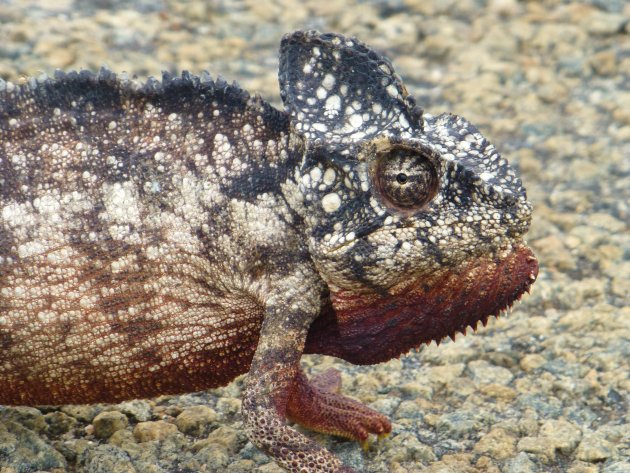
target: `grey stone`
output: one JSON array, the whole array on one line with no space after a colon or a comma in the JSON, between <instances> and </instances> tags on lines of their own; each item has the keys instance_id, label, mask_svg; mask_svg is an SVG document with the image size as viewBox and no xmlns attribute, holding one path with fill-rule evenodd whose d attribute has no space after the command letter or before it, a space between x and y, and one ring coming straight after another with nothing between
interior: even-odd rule
<instances>
[{"instance_id":1,"label":"grey stone","mask_svg":"<svg viewBox=\"0 0 630 473\"><path fill-rule=\"evenodd\" d=\"M516 440L514 436L505 430L500 428L493 428L488 434L484 434L474 448L475 453L485 454L497 460L505 460L514 456Z\"/></svg>"},{"instance_id":2,"label":"grey stone","mask_svg":"<svg viewBox=\"0 0 630 473\"><path fill-rule=\"evenodd\" d=\"M218 471L225 468L230 463L230 456L228 450L223 446L215 443L205 446L196 453L195 458L198 461L211 471Z\"/></svg>"},{"instance_id":3,"label":"grey stone","mask_svg":"<svg viewBox=\"0 0 630 473\"><path fill-rule=\"evenodd\" d=\"M105 411L97 415L93 420L94 434L97 438L104 439L108 438L116 431L126 428L128 425L128 420L126 416L120 412L116 411Z\"/></svg>"},{"instance_id":4,"label":"grey stone","mask_svg":"<svg viewBox=\"0 0 630 473\"><path fill-rule=\"evenodd\" d=\"M130 417L140 422L147 421L151 419L151 405L148 401L144 400L133 400L124 402L117 405L117 409L128 417Z\"/></svg>"},{"instance_id":5,"label":"grey stone","mask_svg":"<svg viewBox=\"0 0 630 473\"><path fill-rule=\"evenodd\" d=\"M437 425L438 431L447 435L451 438L464 438L477 431L481 428L481 423L476 414L470 411L458 410L451 413L443 415L440 417Z\"/></svg>"},{"instance_id":6,"label":"grey stone","mask_svg":"<svg viewBox=\"0 0 630 473\"><path fill-rule=\"evenodd\" d=\"M398 406L397 410L394 414L394 418L411 419L422 418L422 410L417 402L411 401L402 401Z\"/></svg>"},{"instance_id":7,"label":"grey stone","mask_svg":"<svg viewBox=\"0 0 630 473\"><path fill-rule=\"evenodd\" d=\"M391 448L385 450L385 454L389 461L404 462L420 462L427 463L437 460L430 446L424 444L415 436L410 433L404 433L391 438Z\"/></svg>"},{"instance_id":8,"label":"grey stone","mask_svg":"<svg viewBox=\"0 0 630 473\"><path fill-rule=\"evenodd\" d=\"M551 397L547 397L541 394L522 394L517 399L517 403L523 408L528 408L533 410L545 418L554 418L559 417L562 413L562 402L555 398Z\"/></svg>"},{"instance_id":9,"label":"grey stone","mask_svg":"<svg viewBox=\"0 0 630 473\"><path fill-rule=\"evenodd\" d=\"M98 445L97 447L85 450L81 456L81 463L83 464L85 473L136 473L137 471L133 465L128 454L118 447L111 445Z\"/></svg>"},{"instance_id":10,"label":"grey stone","mask_svg":"<svg viewBox=\"0 0 630 473\"><path fill-rule=\"evenodd\" d=\"M177 432L177 425L163 421L148 421L139 423L134 428L134 436L138 442L147 442L155 440L162 440Z\"/></svg>"},{"instance_id":11,"label":"grey stone","mask_svg":"<svg viewBox=\"0 0 630 473\"><path fill-rule=\"evenodd\" d=\"M9 420L0 423L0 467L14 468L21 472L26 471L51 470L57 468L66 468L67 464L65 458L57 451L40 438L38 434L28 429L14 421Z\"/></svg>"},{"instance_id":12,"label":"grey stone","mask_svg":"<svg viewBox=\"0 0 630 473\"><path fill-rule=\"evenodd\" d=\"M241 407L241 403L240 399L233 398L227 397L229 398L221 398L217 401L216 408L219 413L224 416L234 415L240 412Z\"/></svg>"},{"instance_id":13,"label":"grey stone","mask_svg":"<svg viewBox=\"0 0 630 473\"><path fill-rule=\"evenodd\" d=\"M216 421L218 417L217 413L212 409L206 406L192 406L186 408L183 412L178 415L175 421L175 424L180 431L188 435L199 437L203 435L210 427L210 425Z\"/></svg>"},{"instance_id":14,"label":"grey stone","mask_svg":"<svg viewBox=\"0 0 630 473\"><path fill-rule=\"evenodd\" d=\"M541 436L545 439L552 445L554 449L559 450L563 455L568 455L572 453L578 445L582 436L581 429L577 426L563 419L553 419L545 422L541 427L540 432Z\"/></svg>"},{"instance_id":15,"label":"grey stone","mask_svg":"<svg viewBox=\"0 0 630 473\"><path fill-rule=\"evenodd\" d=\"M519 440L517 446L517 450L521 452L525 452L533 454L542 459L545 463L549 463L555 460L555 450L554 445L545 437L539 436L537 437L525 437Z\"/></svg>"},{"instance_id":16,"label":"grey stone","mask_svg":"<svg viewBox=\"0 0 630 473\"><path fill-rule=\"evenodd\" d=\"M507 462L503 471L506 473L536 473L540 471L536 464L531 460L526 453L522 452L515 457Z\"/></svg>"},{"instance_id":17,"label":"grey stone","mask_svg":"<svg viewBox=\"0 0 630 473\"><path fill-rule=\"evenodd\" d=\"M597 11L587 17L584 22L588 32L594 35L600 35L604 36L609 35L613 35L622 31L624 26L628 23L629 18L623 14L599 12Z\"/></svg>"},{"instance_id":18,"label":"grey stone","mask_svg":"<svg viewBox=\"0 0 630 473\"><path fill-rule=\"evenodd\" d=\"M15 407L5 410L2 414L2 420L12 420L36 432L46 432L48 425L44 416L41 411L33 407Z\"/></svg>"},{"instance_id":19,"label":"grey stone","mask_svg":"<svg viewBox=\"0 0 630 473\"><path fill-rule=\"evenodd\" d=\"M228 466L226 470L229 473L242 473L256 470L255 469L255 463L250 460L242 459L231 462Z\"/></svg>"},{"instance_id":20,"label":"grey stone","mask_svg":"<svg viewBox=\"0 0 630 473\"><path fill-rule=\"evenodd\" d=\"M470 361L467 366L471 372L473 380L478 384L495 384L506 385L510 383L514 377L512 373L507 369L499 366L495 366L483 360Z\"/></svg>"},{"instance_id":21,"label":"grey stone","mask_svg":"<svg viewBox=\"0 0 630 473\"><path fill-rule=\"evenodd\" d=\"M630 461L617 461L604 466L602 473L627 473L630 469Z\"/></svg>"},{"instance_id":22,"label":"grey stone","mask_svg":"<svg viewBox=\"0 0 630 473\"><path fill-rule=\"evenodd\" d=\"M194 443L192 447L194 451L198 451L203 448L215 444L222 446L229 454L233 454L244 445L246 440L244 435L240 432L232 428L225 426L219 426L217 429L210 433L206 439L200 440Z\"/></svg>"},{"instance_id":23,"label":"grey stone","mask_svg":"<svg viewBox=\"0 0 630 473\"><path fill-rule=\"evenodd\" d=\"M93 405L69 405L61 407L61 411L70 416L82 422L91 423L94 418L103 410L103 406L97 404Z\"/></svg>"},{"instance_id":24,"label":"grey stone","mask_svg":"<svg viewBox=\"0 0 630 473\"><path fill-rule=\"evenodd\" d=\"M614 444L599 436L592 434L586 434L583 438L579 445L575 456L582 461L591 462L599 462L614 458L616 456L617 450Z\"/></svg>"},{"instance_id":25,"label":"grey stone","mask_svg":"<svg viewBox=\"0 0 630 473\"><path fill-rule=\"evenodd\" d=\"M58 436L67 433L78 425L78 421L74 418L60 411L55 411L45 414L44 418L48 426L48 434L52 436Z\"/></svg>"}]
</instances>

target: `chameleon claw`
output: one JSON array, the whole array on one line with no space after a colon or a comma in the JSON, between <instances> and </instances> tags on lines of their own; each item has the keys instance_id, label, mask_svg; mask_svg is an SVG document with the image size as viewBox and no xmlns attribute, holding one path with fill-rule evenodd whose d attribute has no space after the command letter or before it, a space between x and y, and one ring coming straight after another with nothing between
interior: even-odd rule
<instances>
[{"instance_id":1,"label":"chameleon claw","mask_svg":"<svg viewBox=\"0 0 630 473\"><path fill-rule=\"evenodd\" d=\"M359 442L363 451L365 452L369 451L369 450L371 446L369 437ZM391 432L386 432L388 433L383 433L377 434L377 443L378 443L390 436Z\"/></svg>"}]
</instances>

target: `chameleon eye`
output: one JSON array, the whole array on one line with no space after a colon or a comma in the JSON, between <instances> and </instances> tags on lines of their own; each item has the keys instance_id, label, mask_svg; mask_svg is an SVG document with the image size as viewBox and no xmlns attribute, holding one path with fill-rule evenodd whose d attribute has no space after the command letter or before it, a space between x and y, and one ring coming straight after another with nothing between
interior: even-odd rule
<instances>
[{"instance_id":1,"label":"chameleon eye","mask_svg":"<svg viewBox=\"0 0 630 473\"><path fill-rule=\"evenodd\" d=\"M382 197L390 206L404 210L416 210L427 204L434 196L438 187L438 175L434 162L426 151L402 147L395 147L378 154L374 171L374 183Z\"/></svg>"}]
</instances>

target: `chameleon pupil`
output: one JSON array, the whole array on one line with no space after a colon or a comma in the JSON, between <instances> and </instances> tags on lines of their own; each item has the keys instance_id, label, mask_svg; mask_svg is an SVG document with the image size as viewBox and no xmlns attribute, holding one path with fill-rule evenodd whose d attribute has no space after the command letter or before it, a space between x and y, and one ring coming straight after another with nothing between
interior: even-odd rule
<instances>
[{"instance_id":1,"label":"chameleon pupil","mask_svg":"<svg viewBox=\"0 0 630 473\"><path fill-rule=\"evenodd\" d=\"M377 154L373 174L377 188L382 199L391 207L407 211L421 208L431 200L437 191L439 179L436 168L432 160L429 150L398 145L394 146L388 150Z\"/></svg>"}]
</instances>

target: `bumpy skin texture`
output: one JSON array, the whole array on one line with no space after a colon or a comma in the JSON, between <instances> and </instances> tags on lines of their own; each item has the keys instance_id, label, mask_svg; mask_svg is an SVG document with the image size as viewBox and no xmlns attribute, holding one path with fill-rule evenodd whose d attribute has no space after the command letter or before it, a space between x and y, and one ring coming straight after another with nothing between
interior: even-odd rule
<instances>
[{"instance_id":1,"label":"bumpy skin texture","mask_svg":"<svg viewBox=\"0 0 630 473\"><path fill-rule=\"evenodd\" d=\"M418 345L462 332L510 306L536 280L537 262L523 241L532 211L519 180L507 163L470 123L454 115L429 116L414 103L389 61L356 40L333 34L296 32L283 38L280 55L280 84L285 113L223 81L188 74L140 83L108 71L71 73L32 80L20 87L0 81L0 405L107 402L222 386L240 373L249 373L242 409L249 438L290 471L323 472L351 471L327 451L287 425L287 417L319 431L364 441L370 433L384 434L392 430L387 418L339 394L339 374L328 373L309 383L298 366L303 352L329 354L357 363L375 363L395 357Z\"/></svg>"}]
</instances>

